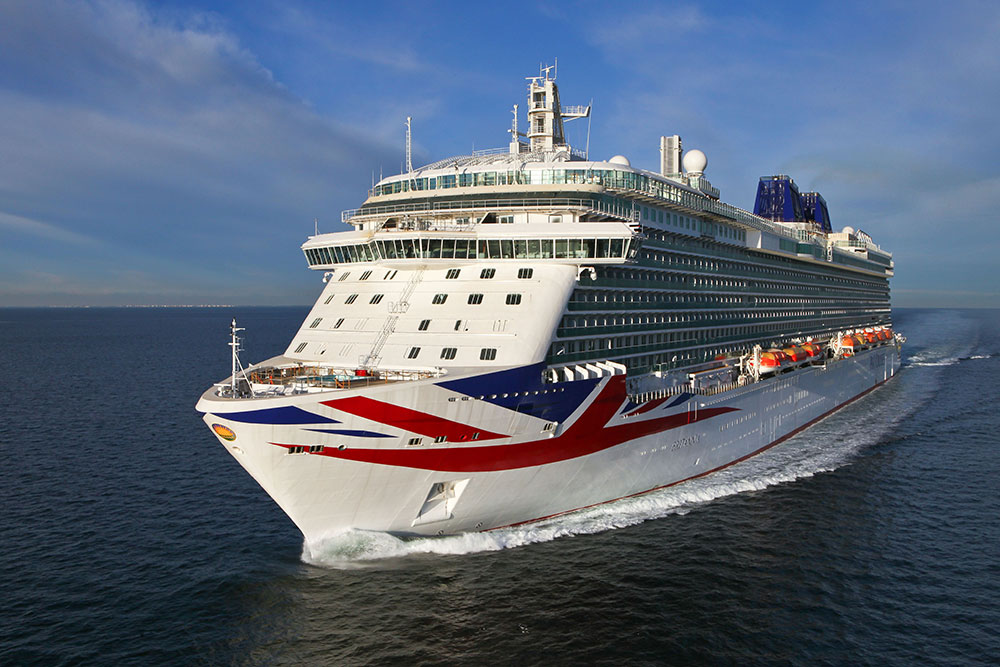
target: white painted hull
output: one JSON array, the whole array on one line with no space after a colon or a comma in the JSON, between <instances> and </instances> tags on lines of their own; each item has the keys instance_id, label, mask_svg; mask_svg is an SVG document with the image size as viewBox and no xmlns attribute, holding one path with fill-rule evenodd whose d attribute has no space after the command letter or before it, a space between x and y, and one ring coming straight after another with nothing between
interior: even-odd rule
<instances>
[{"instance_id":1,"label":"white painted hull","mask_svg":"<svg viewBox=\"0 0 1000 667\"><path fill-rule=\"evenodd\" d=\"M397 383L351 392L329 392L250 400L220 399L210 389L198 404L207 424L227 427L235 438L219 440L299 527L310 544L350 528L405 534L433 535L488 529L535 520L667 486L717 470L768 448L891 378L899 369L898 348L888 344L819 366L809 366L733 390L712 395L678 396L630 407L624 394L624 375L589 381L593 388L574 411L547 433L549 421L500 406L433 380ZM433 444L428 424L457 433L476 432L477 438ZM282 422L293 421L287 408L297 408L327 423L269 423L252 423L280 413ZM455 497L438 503L428 498L439 482ZM421 445L412 447L406 444L423 431ZM290 453L290 447L311 447L314 452ZM402 406L404 412L396 414L378 407ZM546 385L552 392L578 383ZM424 422L406 422L419 414ZM341 400L360 397L356 404Z\"/></svg>"}]
</instances>

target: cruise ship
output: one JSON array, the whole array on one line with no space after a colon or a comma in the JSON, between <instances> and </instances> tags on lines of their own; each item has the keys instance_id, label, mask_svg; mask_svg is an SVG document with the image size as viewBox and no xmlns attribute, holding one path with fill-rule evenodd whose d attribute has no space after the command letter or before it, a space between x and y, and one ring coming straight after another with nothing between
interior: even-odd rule
<instances>
[{"instance_id":1,"label":"cruise ship","mask_svg":"<svg viewBox=\"0 0 1000 667\"><path fill-rule=\"evenodd\" d=\"M652 491L712 473L773 446L889 380L899 370L902 336L892 330L889 289L893 258L862 231L846 227L834 232L825 200L818 192L800 192L790 176L761 177L753 213L725 203L706 177L707 158L700 150L683 151L680 136L661 136L659 172L635 168L622 154L598 161L566 141L565 124L589 122L590 107L562 105L552 67L528 80L525 128L516 105L508 145L412 168L408 133L405 172L378 180L361 206L341 215L351 231L315 234L301 246L305 260L324 285L316 303L282 355L244 367L239 358L240 330L233 321L231 376L206 390L196 405L213 434L293 521L311 544L350 529L433 536L509 527Z\"/></svg>"}]
</instances>

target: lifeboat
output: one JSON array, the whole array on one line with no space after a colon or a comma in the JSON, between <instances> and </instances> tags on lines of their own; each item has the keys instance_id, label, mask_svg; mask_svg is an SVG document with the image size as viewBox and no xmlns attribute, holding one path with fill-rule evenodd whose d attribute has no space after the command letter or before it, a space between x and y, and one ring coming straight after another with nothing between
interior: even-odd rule
<instances>
[{"instance_id":1,"label":"lifeboat","mask_svg":"<svg viewBox=\"0 0 1000 667\"><path fill-rule=\"evenodd\" d=\"M846 357L852 356L855 352L861 348L861 341L853 335L842 336L840 343L844 358Z\"/></svg>"},{"instance_id":2,"label":"lifeboat","mask_svg":"<svg viewBox=\"0 0 1000 667\"><path fill-rule=\"evenodd\" d=\"M821 360L823 355L821 347L813 343L807 343L802 346L802 348L807 355L810 362Z\"/></svg>"},{"instance_id":3,"label":"lifeboat","mask_svg":"<svg viewBox=\"0 0 1000 667\"><path fill-rule=\"evenodd\" d=\"M877 342L878 338L873 331L864 331L864 335L867 340L868 344L873 344Z\"/></svg>"},{"instance_id":4,"label":"lifeboat","mask_svg":"<svg viewBox=\"0 0 1000 667\"><path fill-rule=\"evenodd\" d=\"M789 362L794 365L798 365L805 362L809 359L809 356L803 348L798 346L789 346L782 350L787 357Z\"/></svg>"},{"instance_id":5,"label":"lifeboat","mask_svg":"<svg viewBox=\"0 0 1000 667\"><path fill-rule=\"evenodd\" d=\"M787 355L779 349L770 349L760 353L760 367L759 371L761 375L775 373L781 370L787 359ZM751 367L754 365L751 359Z\"/></svg>"}]
</instances>

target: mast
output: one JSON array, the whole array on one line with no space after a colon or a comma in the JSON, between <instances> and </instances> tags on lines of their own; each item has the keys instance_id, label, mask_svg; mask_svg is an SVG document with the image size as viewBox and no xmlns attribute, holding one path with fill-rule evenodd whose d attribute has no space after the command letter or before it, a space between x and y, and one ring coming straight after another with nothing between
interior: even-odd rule
<instances>
[{"instance_id":1,"label":"mast","mask_svg":"<svg viewBox=\"0 0 1000 667\"><path fill-rule=\"evenodd\" d=\"M240 344L240 340L237 333L246 329L237 327L235 318L232 319L231 326L231 340L229 344L232 350L232 370L230 390L233 397L237 396L237 370L240 365L238 357L238 353Z\"/></svg>"}]
</instances>

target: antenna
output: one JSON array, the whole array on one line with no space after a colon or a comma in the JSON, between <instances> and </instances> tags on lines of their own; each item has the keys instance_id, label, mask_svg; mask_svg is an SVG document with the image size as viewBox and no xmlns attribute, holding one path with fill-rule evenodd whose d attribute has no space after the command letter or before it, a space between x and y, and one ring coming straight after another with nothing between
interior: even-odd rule
<instances>
[{"instance_id":1,"label":"antenna","mask_svg":"<svg viewBox=\"0 0 1000 667\"><path fill-rule=\"evenodd\" d=\"M591 109L592 111L593 98L588 105L588 126L585 151L587 159L589 159L589 146L592 116Z\"/></svg>"},{"instance_id":2,"label":"antenna","mask_svg":"<svg viewBox=\"0 0 1000 667\"><path fill-rule=\"evenodd\" d=\"M318 236L318 218L314 218L314 235Z\"/></svg>"},{"instance_id":3,"label":"antenna","mask_svg":"<svg viewBox=\"0 0 1000 667\"><path fill-rule=\"evenodd\" d=\"M406 122L406 167L407 173L411 173L413 171L412 162L412 148L411 125L411 117L407 115Z\"/></svg>"}]
</instances>

